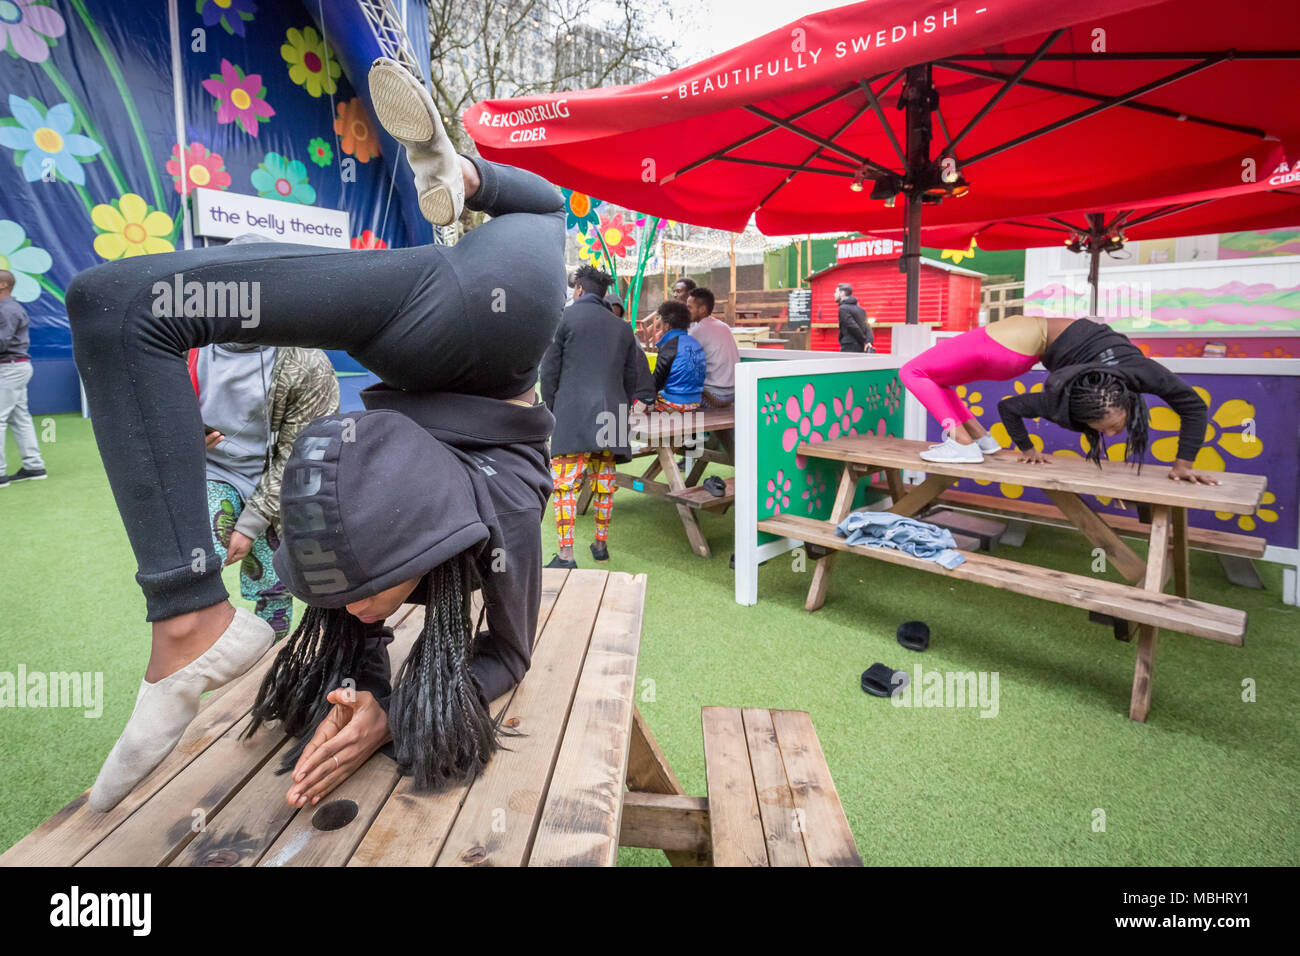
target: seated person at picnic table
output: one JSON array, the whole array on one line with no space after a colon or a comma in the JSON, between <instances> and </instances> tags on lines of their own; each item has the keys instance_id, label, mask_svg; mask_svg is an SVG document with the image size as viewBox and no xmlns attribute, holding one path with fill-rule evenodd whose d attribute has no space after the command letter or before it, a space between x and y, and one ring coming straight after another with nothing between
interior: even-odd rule
<instances>
[{"instance_id":1,"label":"seated person at picnic table","mask_svg":"<svg viewBox=\"0 0 1300 956\"><path fill-rule=\"evenodd\" d=\"M707 361L703 347L689 335L690 313L686 305L670 299L659 306L658 313L663 324L667 329L657 343L657 356L654 372L654 388L658 396L654 408L659 411L687 411L699 408L707 371Z\"/></svg>"},{"instance_id":2,"label":"seated person at picnic table","mask_svg":"<svg viewBox=\"0 0 1300 956\"><path fill-rule=\"evenodd\" d=\"M405 147L423 214L439 226L457 221L465 205L494 217L453 244L355 251L276 243L207 248L121 259L83 271L68 287L67 302L76 363L83 382L101 458L135 557L152 631L151 656L130 717L91 790L88 805L94 811L109 811L173 750L196 714L202 693L225 685L252 667L272 644L272 627L228 600L206 510L202 419L185 365L188 349L224 342L346 350L385 384L412 393L439 392L481 397L497 406L510 399L534 403L538 365L559 321L564 299L564 201L555 187L533 173L457 154L423 85L397 62L383 57L371 66L369 81L380 123ZM257 319L238 308L203 308L201 291L256 289ZM467 443L483 435L484 424L464 416L441 424L463 431ZM201 292L169 307L158 297L175 282ZM541 408L537 430L549 433L551 414ZM334 572L324 569L318 579L328 586ZM536 610L536 590L523 592ZM364 583L349 579L347 594Z\"/></svg>"},{"instance_id":3,"label":"seated person at picnic table","mask_svg":"<svg viewBox=\"0 0 1300 956\"><path fill-rule=\"evenodd\" d=\"M688 334L703 346L707 364L702 403L705 407L724 408L734 405L735 389L735 367L740 361L739 351L731 328L712 314L715 303L715 295L706 287L697 287L689 293L687 303L692 323Z\"/></svg>"},{"instance_id":4,"label":"seated person at picnic table","mask_svg":"<svg viewBox=\"0 0 1300 956\"><path fill-rule=\"evenodd\" d=\"M276 657L261 686L247 735L271 719L301 741L282 758L282 772L294 768L286 799L293 807L317 802L392 738L399 771L412 774L418 791L475 778L497 747L498 725L488 705L515 685L528 670L539 610L541 581L541 523L551 488L546 445L554 421L547 408L526 396L505 400L449 393L412 393L380 384L361 393L368 410L319 418L303 429L286 466L281 505L284 535L273 564L292 595L309 604L303 621ZM424 624L392 686L386 645L394 638L384 623L404 602L424 605ZM470 597L481 586L484 610L473 620Z\"/></svg>"},{"instance_id":5,"label":"seated person at picnic table","mask_svg":"<svg viewBox=\"0 0 1300 956\"><path fill-rule=\"evenodd\" d=\"M1051 464L1052 458L1035 449L1022 419L1043 417L1061 427L1085 434L1088 459L1100 465L1105 437L1114 437L1127 430L1126 460L1140 466L1148 443L1148 410L1142 393L1152 393L1166 402L1181 418L1177 460L1168 478L1217 485L1218 479L1192 471L1193 461L1203 441L1208 416L1205 401L1179 377L1143 354L1126 336L1091 318L1074 319L1037 316L1014 316L941 342L902 365L899 375L906 387L945 428L945 441L919 454L922 459L935 462L978 463L1001 449L958 396L954 387L980 380L1013 380L1041 361L1049 373L1042 391L1009 397L999 402L999 413L1022 462Z\"/></svg>"},{"instance_id":6,"label":"seated person at picnic table","mask_svg":"<svg viewBox=\"0 0 1300 956\"><path fill-rule=\"evenodd\" d=\"M645 346L652 346L663 333L664 329L660 313L656 310L643 319L638 325L636 332L638 340ZM688 277L682 277L674 283L672 294L672 299L684 304L688 302L689 293L696 288L696 282Z\"/></svg>"}]
</instances>

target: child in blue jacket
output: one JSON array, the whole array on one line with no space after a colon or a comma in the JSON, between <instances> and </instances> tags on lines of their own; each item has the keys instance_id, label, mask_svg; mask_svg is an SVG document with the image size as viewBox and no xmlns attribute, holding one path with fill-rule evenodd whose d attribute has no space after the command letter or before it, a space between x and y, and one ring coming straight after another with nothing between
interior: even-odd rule
<instances>
[{"instance_id":1,"label":"child in blue jacket","mask_svg":"<svg viewBox=\"0 0 1300 956\"><path fill-rule=\"evenodd\" d=\"M707 360L702 346L688 334L690 323L690 314L686 305L676 300L669 300L661 304L657 310L662 322L668 329L657 343L657 357L654 372L654 383L658 397L655 406L657 410L687 411L697 409L700 405L707 367Z\"/></svg>"}]
</instances>

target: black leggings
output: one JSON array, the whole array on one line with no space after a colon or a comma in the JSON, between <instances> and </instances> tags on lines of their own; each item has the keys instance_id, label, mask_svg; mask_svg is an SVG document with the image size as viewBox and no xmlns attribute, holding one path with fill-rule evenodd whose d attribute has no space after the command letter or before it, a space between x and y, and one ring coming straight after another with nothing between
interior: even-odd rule
<instances>
[{"instance_id":1,"label":"black leggings","mask_svg":"<svg viewBox=\"0 0 1300 956\"><path fill-rule=\"evenodd\" d=\"M146 597L149 622L215 605L226 598L206 509L203 425L186 367L187 350L219 341L345 350L389 385L406 390L451 391L500 398L517 396L535 384L538 365L559 320L565 296L563 200L555 188L535 174L475 158L482 186L466 205L496 217L450 246L428 246L384 251L351 251L272 243L228 246L138 257L99 265L76 276L67 293L75 361L82 378L100 453L138 565L137 579ZM175 276L210 289L243 291L248 304L256 288L260 313L254 328L241 309L229 317L191 316L170 305L163 286L175 286Z\"/></svg>"}]
</instances>

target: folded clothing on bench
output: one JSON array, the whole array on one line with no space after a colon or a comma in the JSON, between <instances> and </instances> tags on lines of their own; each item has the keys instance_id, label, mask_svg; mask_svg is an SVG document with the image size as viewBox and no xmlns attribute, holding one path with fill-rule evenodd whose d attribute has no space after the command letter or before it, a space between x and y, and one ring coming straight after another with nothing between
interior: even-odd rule
<instances>
[{"instance_id":1,"label":"folded clothing on bench","mask_svg":"<svg viewBox=\"0 0 1300 956\"><path fill-rule=\"evenodd\" d=\"M837 535L845 538L848 544L892 548L922 559L934 561L950 571L966 562L964 556L955 549L956 543L950 531L944 528L908 517L887 512L858 511L852 513L836 526Z\"/></svg>"}]
</instances>

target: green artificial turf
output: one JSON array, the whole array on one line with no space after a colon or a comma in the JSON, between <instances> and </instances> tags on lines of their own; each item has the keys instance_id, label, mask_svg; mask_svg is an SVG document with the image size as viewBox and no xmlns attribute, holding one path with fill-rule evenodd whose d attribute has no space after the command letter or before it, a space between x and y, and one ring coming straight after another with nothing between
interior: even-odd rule
<instances>
[{"instance_id":1,"label":"green artificial turf","mask_svg":"<svg viewBox=\"0 0 1300 956\"><path fill-rule=\"evenodd\" d=\"M1212 555L1192 553L1193 596L1250 612L1247 645L1240 649L1181 635L1161 636L1152 710L1146 725L1127 719L1135 647L1117 642L1084 611L859 558L840 557L825 607L814 615L801 610L811 571L795 572L789 555L762 566L756 607L735 605L730 570L732 516L700 516L715 555L706 561L691 554L674 511L662 501L622 490L615 501L608 568L649 575L636 703L688 793L706 793L699 708L712 704L809 710L863 857L868 864L1293 865L1299 856L1300 756L1297 752L1300 611L1280 604L1281 569L1261 563L1265 591L1228 585ZM0 489L0 670L102 670L107 701L99 720L65 710L0 710L0 848L7 847L87 787L128 716L149 651L142 598L131 582L134 566L86 421L56 415L57 440L44 446L51 480ZM983 719L978 708L897 708L858 689L860 673L876 660L907 671L998 672L998 716ZM1035 526L1022 549L1002 548L1004 557L1089 574L1092 549L1077 535ZM893 640L898 623L918 618L930 624L932 647L918 655ZM578 564L590 568L591 514L577 523ZM657 851L624 849L619 863L662 865ZM542 529L545 560L554 553L555 530L549 516ZM1254 680L1256 701L1242 701L1242 681ZM1106 830L1094 829L1103 810Z\"/></svg>"}]
</instances>

